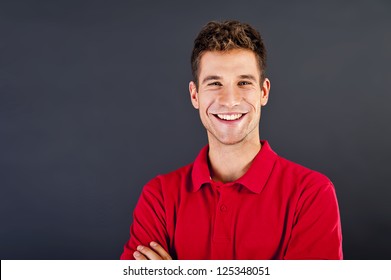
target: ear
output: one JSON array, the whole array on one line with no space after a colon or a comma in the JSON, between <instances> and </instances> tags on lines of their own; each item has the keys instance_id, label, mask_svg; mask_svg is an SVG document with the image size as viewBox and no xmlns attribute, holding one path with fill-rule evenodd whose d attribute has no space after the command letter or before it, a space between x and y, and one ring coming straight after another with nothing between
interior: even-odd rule
<instances>
[{"instance_id":1,"label":"ear","mask_svg":"<svg viewBox=\"0 0 391 280\"><path fill-rule=\"evenodd\" d=\"M269 96L270 88L270 80L266 78L265 78L262 85L261 90L262 95L261 98L261 106L265 106L267 104Z\"/></svg>"},{"instance_id":2,"label":"ear","mask_svg":"<svg viewBox=\"0 0 391 280\"><path fill-rule=\"evenodd\" d=\"M189 88L190 96L192 104L195 109L199 109L198 94L196 85L192 80L189 84Z\"/></svg>"}]
</instances>

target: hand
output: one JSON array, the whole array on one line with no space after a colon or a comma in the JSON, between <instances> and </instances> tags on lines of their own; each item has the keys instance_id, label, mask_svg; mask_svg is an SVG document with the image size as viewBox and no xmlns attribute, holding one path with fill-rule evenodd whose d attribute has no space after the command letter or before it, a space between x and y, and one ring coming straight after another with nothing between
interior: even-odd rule
<instances>
[{"instance_id":1,"label":"hand","mask_svg":"<svg viewBox=\"0 0 391 280\"><path fill-rule=\"evenodd\" d=\"M141 245L140 244L137 248L137 252L136 250L133 255L136 260L172 260L171 256L167 253L163 247L157 243L153 241L149 243L150 247Z\"/></svg>"}]
</instances>

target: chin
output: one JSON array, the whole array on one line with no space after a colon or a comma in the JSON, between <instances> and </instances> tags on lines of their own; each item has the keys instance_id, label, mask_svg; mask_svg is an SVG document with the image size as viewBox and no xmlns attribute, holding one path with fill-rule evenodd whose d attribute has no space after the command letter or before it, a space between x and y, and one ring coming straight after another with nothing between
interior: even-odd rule
<instances>
[{"instance_id":1,"label":"chin","mask_svg":"<svg viewBox=\"0 0 391 280\"><path fill-rule=\"evenodd\" d=\"M238 144L244 141L244 138L226 139L224 139L218 138L218 141L223 144L226 145L233 145Z\"/></svg>"}]
</instances>

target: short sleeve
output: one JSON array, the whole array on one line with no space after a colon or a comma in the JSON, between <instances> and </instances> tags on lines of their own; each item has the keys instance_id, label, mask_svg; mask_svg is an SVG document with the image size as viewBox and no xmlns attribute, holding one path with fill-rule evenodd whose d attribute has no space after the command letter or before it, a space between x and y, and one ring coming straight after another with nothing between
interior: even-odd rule
<instances>
[{"instance_id":1,"label":"short sleeve","mask_svg":"<svg viewBox=\"0 0 391 280\"><path fill-rule=\"evenodd\" d=\"M340 217L337 199L333 184L330 182L326 184L316 184L304 189L299 198L296 208L294 222L288 246L283 259L342 259L342 238Z\"/></svg>"},{"instance_id":2,"label":"short sleeve","mask_svg":"<svg viewBox=\"0 0 391 280\"><path fill-rule=\"evenodd\" d=\"M138 245L144 245L149 246L150 241L156 241L168 252L168 236L166 228L166 220L164 203L161 184L159 179L155 178L145 185L133 213L133 222L130 228L130 238L125 244L123 253L121 255L120 259L134 259L133 255Z\"/></svg>"}]
</instances>

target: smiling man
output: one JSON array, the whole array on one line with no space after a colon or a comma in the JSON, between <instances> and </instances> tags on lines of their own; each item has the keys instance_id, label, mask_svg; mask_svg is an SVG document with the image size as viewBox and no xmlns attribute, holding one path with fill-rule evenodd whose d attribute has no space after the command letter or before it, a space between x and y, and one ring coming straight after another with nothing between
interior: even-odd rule
<instances>
[{"instance_id":1,"label":"smiling man","mask_svg":"<svg viewBox=\"0 0 391 280\"><path fill-rule=\"evenodd\" d=\"M190 96L193 106L197 109L208 136L208 145L203 148L193 163L168 174L158 176L147 183L136 206L129 241L125 244L121 259L151 260L160 259L342 259L342 239L339 212L334 186L326 176L280 157L271 148L268 142L260 140L259 125L262 107L267 105L271 82L265 77L266 57L265 48L260 34L249 25L235 21L209 22L200 32L194 43L191 61L194 80L189 85Z\"/></svg>"}]
</instances>

